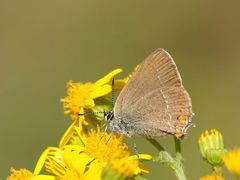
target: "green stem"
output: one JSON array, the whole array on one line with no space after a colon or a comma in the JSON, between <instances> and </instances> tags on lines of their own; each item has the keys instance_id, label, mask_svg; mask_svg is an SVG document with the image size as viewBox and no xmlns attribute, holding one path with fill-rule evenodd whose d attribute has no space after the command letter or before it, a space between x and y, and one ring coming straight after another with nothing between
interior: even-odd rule
<instances>
[{"instance_id":1,"label":"green stem","mask_svg":"<svg viewBox=\"0 0 240 180\"><path fill-rule=\"evenodd\" d=\"M181 141L179 139L174 136L175 148L176 153L181 153Z\"/></svg>"},{"instance_id":2,"label":"green stem","mask_svg":"<svg viewBox=\"0 0 240 180\"><path fill-rule=\"evenodd\" d=\"M220 176L222 176L222 171L221 173L222 168L219 166L213 166L212 168L215 173L216 174Z\"/></svg>"},{"instance_id":3,"label":"green stem","mask_svg":"<svg viewBox=\"0 0 240 180\"><path fill-rule=\"evenodd\" d=\"M162 147L164 146L160 146L162 145L155 140L156 139L151 139L147 138L147 139L160 153L160 151L164 151L166 150Z\"/></svg>"},{"instance_id":4,"label":"green stem","mask_svg":"<svg viewBox=\"0 0 240 180\"><path fill-rule=\"evenodd\" d=\"M178 180L187 180L184 172L183 167L179 167L175 169L174 170L176 177L177 175Z\"/></svg>"},{"instance_id":5,"label":"green stem","mask_svg":"<svg viewBox=\"0 0 240 180\"><path fill-rule=\"evenodd\" d=\"M159 152L159 156L153 159L153 160L162 164L166 166L170 167L174 170L175 174L176 175L178 180L186 180L186 178L183 167L183 159L181 153L181 143L179 139L175 138L174 140L175 142L175 146L176 154L174 159L163 147L159 142L154 139L147 139Z\"/></svg>"},{"instance_id":6,"label":"green stem","mask_svg":"<svg viewBox=\"0 0 240 180\"><path fill-rule=\"evenodd\" d=\"M183 158L181 152L181 143L180 139L179 139L174 136L175 148L176 154L174 160L175 158L174 169L175 173L178 178L178 179L185 180L186 180L186 177L184 171L183 162Z\"/></svg>"}]
</instances>

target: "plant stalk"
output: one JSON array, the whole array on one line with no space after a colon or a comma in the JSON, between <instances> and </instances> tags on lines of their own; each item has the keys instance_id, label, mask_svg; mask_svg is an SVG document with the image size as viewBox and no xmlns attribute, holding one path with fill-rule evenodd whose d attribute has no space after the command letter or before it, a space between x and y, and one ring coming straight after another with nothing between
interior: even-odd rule
<instances>
[{"instance_id":1,"label":"plant stalk","mask_svg":"<svg viewBox=\"0 0 240 180\"><path fill-rule=\"evenodd\" d=\"M181 153L181 144L180 140L175 137L174 139L175 145L176 154L175 157L172 157L164 148L159 142L154 139L147 139L159 152L159 156L153 159L153 161L163 164L165 166L171 167L173 169L178 180L187 180L184 172L183 163L183 159Z\"/></svg>"}]
</instances>

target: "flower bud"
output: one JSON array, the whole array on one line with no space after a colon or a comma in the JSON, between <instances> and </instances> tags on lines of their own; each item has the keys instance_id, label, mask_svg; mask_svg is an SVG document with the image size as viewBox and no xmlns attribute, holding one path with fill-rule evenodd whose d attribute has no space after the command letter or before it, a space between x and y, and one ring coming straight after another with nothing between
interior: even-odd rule
<instances>
[{"instance_id":1,"label":"flower bud","mask_svg":"<svg viewBox=\"0 0 240 180\"><path fill-rule=\"evenodd\" d=\"M200 152L204 160L205 160L209 163L214 167L220 167L223 165L223 161L222 157L223 155L226 151L224 148L223 138L220 132L215 129L211 129L210 132L206 130L204 134L203 132L200 137L198 142L199 146Z\"/></svg>"}]
</instances>

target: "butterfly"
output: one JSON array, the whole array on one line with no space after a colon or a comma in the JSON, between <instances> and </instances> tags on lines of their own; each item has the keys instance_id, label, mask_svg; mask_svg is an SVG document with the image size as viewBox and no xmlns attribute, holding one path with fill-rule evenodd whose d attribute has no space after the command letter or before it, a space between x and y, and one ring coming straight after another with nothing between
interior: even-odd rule
<instances>
[{"instance_id":1,"label":"butterfly","mask_svg":"<svg viewBox=\"0 0 240 180\"><path fill-rule=\"evenodd\" d=\"M182 138L186 135L189 128L194 125L191 121L191 117L193 116L191 100L189 95L182 84L182 80L176 65L173 59L168 52L159 48L150 54L139 66L122 90L117 98L112 112L105 113L106 119L111 121L109 125L112 130L130 137L135 135L139 135L144 137L151 138L169 135L174 135L178 138Z\"/></svg>"}]
</instances>

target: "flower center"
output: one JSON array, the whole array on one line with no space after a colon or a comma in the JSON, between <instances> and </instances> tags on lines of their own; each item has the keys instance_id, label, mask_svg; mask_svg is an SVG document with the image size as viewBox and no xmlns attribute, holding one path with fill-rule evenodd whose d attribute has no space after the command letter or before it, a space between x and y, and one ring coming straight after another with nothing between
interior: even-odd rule
<instances>
[{"instance_id":1,"label":"flower center","mask_svg":"<svg viewBox=\"0 0 240 180\"><path fill-rule=\"evenodd\" d=\"M126 145L122 142L124 138L123 136L117 137L114 135L113 134L110 138L110 135L106 133L104 134L98 130L97 132L95 131L91 131L91 133L89 137L87 138L86 143L86 153L93 157L94 158L101 161L107 162L112 159L121 158L126 157L130 155L130 153Z\"/></svg>"}]
</instances>

